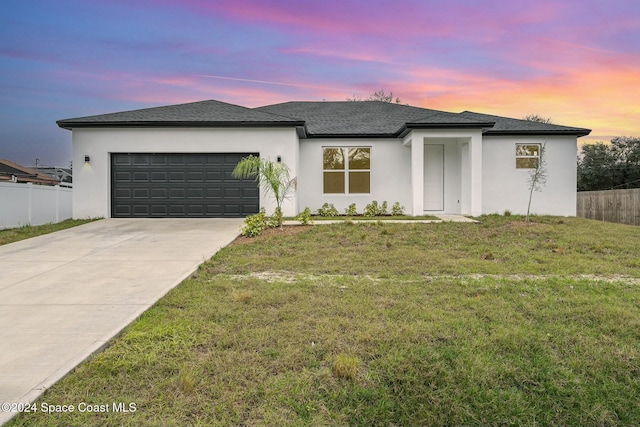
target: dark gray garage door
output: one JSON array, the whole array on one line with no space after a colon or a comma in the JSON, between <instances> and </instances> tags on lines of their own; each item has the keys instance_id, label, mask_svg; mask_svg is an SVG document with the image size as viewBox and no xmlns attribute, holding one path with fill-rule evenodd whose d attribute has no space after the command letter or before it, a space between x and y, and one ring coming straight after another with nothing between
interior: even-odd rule
<instances>
[{"instance_id":1,"label":"dark gray garage door","mask_svg":"<svg viewBox=\"0 0 640 427\"><path fill-rule=\"evenodd\" d=\"M230 176L238 161L252 153L196 154L180 154L112 153L111 158L111 175L112 217L120 218L175 217L242 217L256 213L259 209L259 194L257 183L252 179L235 179Z\"/></svg>"}]
</instances>

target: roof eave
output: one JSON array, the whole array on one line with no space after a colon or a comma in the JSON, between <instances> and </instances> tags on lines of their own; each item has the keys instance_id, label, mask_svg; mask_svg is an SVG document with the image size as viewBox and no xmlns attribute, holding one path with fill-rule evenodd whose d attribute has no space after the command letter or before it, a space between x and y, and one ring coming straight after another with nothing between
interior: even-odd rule
<instances>
[{"instance_id":1,"label":"roof eave","mask_svg":"<svg viewBox=\"0 0 640 427\"><path fill-rule=\"evenodd\" d=\"M225 122L217 121L213 122L207 121L123 121L101 122L77 122L65 120L61 120L56 122L59 127L64 129L71 130L75 128L171 128L175 127L190 128L196 127L221 128L246 128L273 127L294 127L298 128L306 126L304 121L271 122L249 121L233 121Z\"/></svg>"},{"instance_id":2,"label":"roof eave","mask_svg":"<svg viewBox=\"0 0 640 427\"><path fill-rule=\"evenodd\" d=\"M313 139L325 139L348 138L374 138L378 139L387 138L397 138L397 134L381 134L359 133L345 133L329 134L325 133L319 134L313 134L309 133L306 138Z\"/></svg>"},{"instance_id":3,"label":"roof eave","mask_svg":"<svg viewBox=\"0 0 640 427\"><path fill-rule=\"evenodd\" d=\"M493 130L489 129L484 131L484 135L492 135L515 136L527 136L562 135L566 135L580 137L589 135L592 131L589 129L580 129L558 130L520 130L516 131L510 130Z\"/></svg>"},{"instance_id":4,"label":"roof eave","mask_svg":"<svg viewBox=\"0 0 640 427\"><path fill-rule=\"evenodd\" d=\"M478 122L476 123L407 123L396 133L397 137L404 137L410 132L415 129L452 129L456 128L475 129L481 129L494 126L496 122Z\"/></svg>"}]
</instances>

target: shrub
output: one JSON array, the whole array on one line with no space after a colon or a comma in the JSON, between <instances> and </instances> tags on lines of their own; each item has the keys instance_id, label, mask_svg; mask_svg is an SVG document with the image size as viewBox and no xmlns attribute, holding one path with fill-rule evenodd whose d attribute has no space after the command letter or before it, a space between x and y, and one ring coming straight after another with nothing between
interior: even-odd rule
<instances>
[{"instance_id":1,"label":"shrub","mask_svg":"<svg viewBox=\"0 0 640 427\"><path fill-rule=\"evenodd\" d=\"M282 221L283 217L282 212L280 208L276 208L273 215L269 217L266 218L266 227L271 228L276 228L282 225Z\"/></svg>"},{"instance_id":2,"label":"shrub","mask_svg":"<svg viewBox=\"0 0 640 427\"><path fill-rule=\"evenodd\" d=\"M356 205L355 203L351 203L345 210L345 214L348 216L356 216L358 215Z\"/></svg>"},{"instance_id":3,"label":"shrub","mask_svg":"<svg viewBox=\"0 0 640 427\"><path fill-rule=\"evenodd\" d=\"M399 202L395 202L393 206L392 205L391 214L393 216L400 216L404 215L404 206L401 206Z\"/></svg>"},{"instance_id":4,"label":"shrub","mask_svg":"<svg viewBox=\"0 0 640 427\"><path fill-rule=\"evenodd\" d=\"M381 207L380 206L380 211L379 215L388 215L388 205L387 201L383 201Z\"/></svg>"},{"instance_id":5,"label":"shrub","mask_svg":"<svg viewBox=\"0 0 640 427\"><path fill-rule=\"evenodd\" d=\"M370 204L366 205L365 210L364 208L363 214L364 216L371 217L379 216L381 213L381 209L377 201L373 200Z\"/></svg>"},{"instance_id":6,"label":"shrub","mask_svg":"<svg viewBox=\"0 0 640 427\"><path fill-rule=\"evenodd\" d=\"M324 203L322 207L317 211L320 216L326 217L339 216L339 212L338 211L333 204L328 203Z\"/></svg>"},{"instance_id":7,"label":"shrub","mask_svg":"<svg viewBox=\"0 0 640 427\"><path fill-rule=\"evenodd\" d=\"M313 221L311 217L311 211L309 207L307 207L294 218L299 221L304 225L314 224L313 223Z\"/></svg>"},{"instance_id":8,"label":"shrub","mask_svg":"<svg viewBox=\"0 0 640 427\"><path fill-rule=\"evenodd\" d=\"M241 230L241 234L246 237L254 237L259 235L267 226L267 220L266 213L263 207L258 213L245 218L244 225Z\"/></svg>"}]
</instances>

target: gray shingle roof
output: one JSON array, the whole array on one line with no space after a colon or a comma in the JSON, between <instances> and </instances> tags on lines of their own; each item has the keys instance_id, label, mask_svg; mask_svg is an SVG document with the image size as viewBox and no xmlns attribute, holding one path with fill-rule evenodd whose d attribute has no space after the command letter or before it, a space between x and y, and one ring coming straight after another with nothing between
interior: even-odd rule
<instances>
[{"instance_id":1,"label":"gray shingle roof","mask_svg":"<svg viewBox=\"0 0 640 427\"><path fill-rule=\"evenodd\" d=\"M459 114L467 118L478 120L487 120L496 122L493 127L485 129L484 133L489 135L494 134L536 134L540 135L545 134L564 134L580 136L587 136L592 131L589 129L563 126L510 118L466 111Z\"/></svg>"},{"instance_id":2,"label":"gray shingle roof","mask_svg":"<svg viewBox=\"0 0 640 427\"><path fill-rule=\"evenodd\" d=\"M590 134L590 129L560 126L466 111L461 114L378 101L304 102L288 102L255 108L249 108L214 100L204 101L60 120L56 123L62 128L69 129L80 127L232 127L254 127L259 126L296 127L301 133L311 137L398 137L415 128L469 127L482 128L485 134L561 134L581 136Z\"/></svg>"},{"instance_id":3,"label":"gray shingle roof","mask_svg":"<svg viewBox=\"0 0 640 427\"><path fill-rule=\"evenodd\" d=\"M463 117L458 114L378 101L354 101L331 102L289 102L255 108L259 111L295 118L306 122L306 128L308 136L397 136L410 127L451 126L490 126L492 121L474 119Z\"/></svg>"},{"instance_id":4,"label":"gray shingle roof","mask_svg":"<svg viewBox=\"0 0 640 427\"><path fill-rule=\"evenodd\" d=\"M279 125L290 126L300 126L304 124L291 118L283 117L249 108L213 100L165 106L129 111L60 120L56 123L62 128L71 129L75 127L101 126L235 126Z\"/></svg>"}]
</instances>

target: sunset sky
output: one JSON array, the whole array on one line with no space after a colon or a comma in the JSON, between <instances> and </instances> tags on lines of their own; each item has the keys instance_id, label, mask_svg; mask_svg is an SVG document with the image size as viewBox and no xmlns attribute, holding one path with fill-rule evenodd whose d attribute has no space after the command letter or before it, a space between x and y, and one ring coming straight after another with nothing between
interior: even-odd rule
<instances>
[{"instance_id":1,"label":"sunset sky","mask_svg":"<svg viewBox=\"0 0 640 427\"><path fill-rule=\"evenodd\" d=\"M318 0L4 0L0 8L0 156L33 167L36 156L43 165L68 166L71 158L71 132L57 128L55 121L59 119L210 99L252 107L293 100L344 100L355 95L364 98L382 88L411 105L454 112L467 110L518 118L534 113L551 118L554 123L593 129L592 134L579 142L607 141L619 135L640 137L640 0L513 1L509 0L396 0L392 1Z\"/></svg>"}]
</instances>

